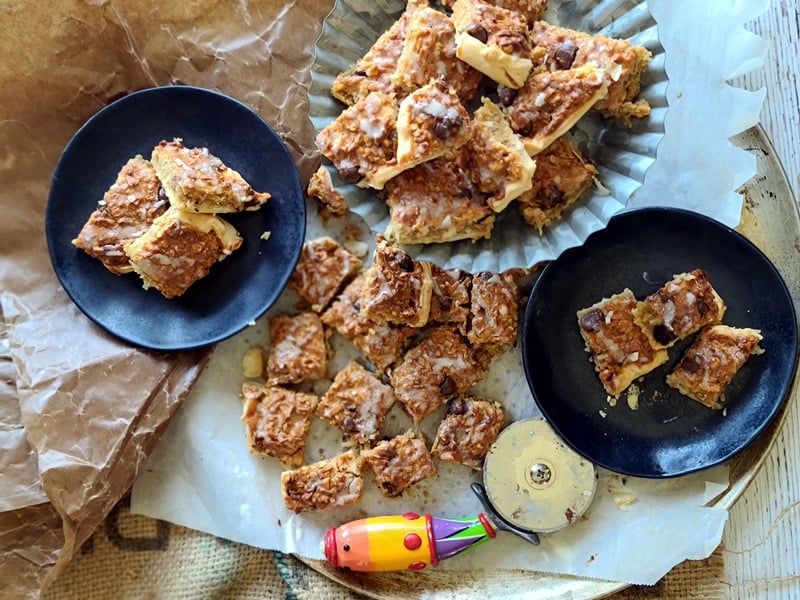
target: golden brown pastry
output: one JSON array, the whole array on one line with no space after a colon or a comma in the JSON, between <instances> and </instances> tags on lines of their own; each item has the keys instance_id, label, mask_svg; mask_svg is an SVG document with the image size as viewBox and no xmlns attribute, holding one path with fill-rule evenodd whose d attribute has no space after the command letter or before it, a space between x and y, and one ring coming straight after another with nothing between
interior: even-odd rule
<instances>
[{"instance_id":1,"label":"golden brown pastry","mask_svg":"<svg viewBox=\"0 0 800 600\"><path fill-rule=\"evenodd\" d=\"M257 210L270 198L270 194L256 192L244 179L241 174L227 166L217 157L209 152L208 148L186 148L179 137L170 142L162 141L152 150L151 161L169 199L171 206L182 211L213 214L220 213L232 213Z\"/></svg>"},{"instance_id":2,"label":"golden brown pastry","mask_svg":"<svg viewBox=\"0 0 800 600\"><path fill-rule=\"evenodd\" d=\"M633 318L633 310L636 305L636 299L632 291L627 288L621 292L578 311L577 316L579 328L600 380L608 394L616 397L621 393L637 378L648 373L668 360L667 350L654 347Z\"/></svg>"},{"instance_id":3,"label":"golden brown pastry","mask_svg":"<svg viewBox=\"0 0 800 600\"><path fill-rule=\"evenodd\" d=\"M536 156L536 170L531 181L531 189L523 193L518 199L518 204L524 220L541 234L544 229L560 218L565 210L579 199L584 192L590 188L598 171L580 152L566 136L561 136Z\"/></svg>"},{"instance_id":4,"label":"golden brown pastry","mask_svg":"<svg viewBox=\"0 0 800 600\"><path fill-rule=\"evenodd\" d=\"M145 289L155 287L166 297L171 298L182 295L195 282L207 275L214 264L225 259L242 245L242 238L233 226L215 215L180 211L172 207L154 221L151 227L138 238L125 244L124 249L133 270L140 275Z\"/></svg>"},{"instance_id":5,"label":"golden brown pastry","mask_svg":"<svg viewBox=\"0 0 800 600\"><path fill-rule=\"evenodd\" d=\"M438 472L423 435L416 431L410 430L405 433L380 442L372 449L362 451L361 455L374 473L379 488L384 495L390 497L398 496L411 487L429 477L435 476Z\"/></svg>"},{"instance_id":6,"label":"golden brown pastry","mask_svg":"<svg viewBox=\"0 0 800 600\"><path fill-rule=\"evenodd\" d=\"M679 340L684 339L707 325L720 323L726 310L725 303L711 284L705 271L696 269L690 272L677 274L658 290L637 304L634 310L634 318L655 347L669 347Z\"/></svg>"},{"instance_id":7,"label":"golden brown pastry","mask_svg":"<svg viewBox=\"0 0 800 600\"><path fill-rule=\"evenodd\" d=\"M752 355L764 353L759 344L762 340L761 331L749 328L736 328L724 325L713 325L703 329L676 367L666 378L666 383L686 396L710 408L719 409L724 407L723 393L740 369Z\"/></svg>"},{"instance_id":8,"label":"golden brown pastry","mask_svg":"<svg viewBox=\"0 0 800 600\"><path fill-rule=\"evenodd\" d=\"M313 415L319 398L315 395L287 389L282 387L269 387L249 382L243 384L242 392L244 400L242 419L246 427L246 438L251 452L274 457L291 466L301 466L304 462L304 453Z\"/></svg>"},{"instance_id":9,"label":"golden brown pastry","mask_svg":"<svg viewBox=\"0 0 800 600\"><path fill-rule=\"evenodd\" d=\"M362 473L365 461L353 451L348 451L329 458L281 473L281 490L285 506L296 513L317 510L324 510L356 503L360 499L363 488L363 478Z\"/></svg>"},{"instance_id":10,"label":"golden brown pastry","mask_svg":"<svg viewBox=\"0 0 800 600\"><path fill-rule=\"evenodd\" d=\"M566 133L599 101L608 95L608 79L606 71L590 64L567 70L535 72L527 79L521 89L500 96L506 102L506 113L509 117L512 129L520 135L528 153L533 156L544 150L554 141Z\"/></svg>"},{"instance_id":11,"label":"golden brown pastry","mask_svg":"<svg viewBox=\"0 0 800 600\"><path fill-rule=\"evenodd\" d=\"M479 0L457 0L452 7L453 12L452 19L457 33L456 38L457 56L461 59L500 84L515 89L521 88L532 70L531 49L527 20L521 13Z\"/></svg>"},{"instance_id":12,"label":"golden brown pastry","mask_svg":"<svg viewBox=\"0 0 800 600\"><path fill-rule=\"evenodd\" d=\"M600 35L592 35L538 21L533 26L531 35L534 46L532 54L534 64L550 71L571 69L590 64L605 69L608 75L608 94L593 107L604 115L617 118L630 126L632 117L640 118L649 115L650 107L646 100L638 98L641 85L641 78L651 58L651 54L646 48L632 44L627 40L610 38Z\"/></svg>"},{"instance_id":13,"label":"golden brown pastry","mask_svg":"<svg viewBox=\"0 0 800 600\"><path fill-rule=\"evenodd\" d=\"M137 155L126 163L118 173L116 180L106 192L72 244L81 249L91 256L100 260L108 270L118 275L132 272L133 268L124 250L125 244L134 240L146 232L155 220L169 208L169 202L150 162Z\"/></svg>"}]
</instances>

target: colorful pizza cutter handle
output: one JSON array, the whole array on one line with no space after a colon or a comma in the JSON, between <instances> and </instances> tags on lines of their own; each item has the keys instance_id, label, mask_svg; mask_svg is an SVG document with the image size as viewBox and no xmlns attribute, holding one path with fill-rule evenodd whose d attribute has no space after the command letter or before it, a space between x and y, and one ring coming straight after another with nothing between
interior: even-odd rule
<instances>
[{"instance_id":1,"label":"colorful pizza cutter handle","mask_svg":"<svg viewBox=\"0 0 800 600\"><path fill-rule=\"evenodd\" d=\"M496 536L495 529L484 514L469 519L440 519L427 514L421 516L411 512L401 515L372 517L352 521L327 531L324 540L325 557L331 566L348 570L372 572L406 570L421 570L430 565L437 566L440 561L462 553L479 545Z\"/></svg>"}]
</instances>

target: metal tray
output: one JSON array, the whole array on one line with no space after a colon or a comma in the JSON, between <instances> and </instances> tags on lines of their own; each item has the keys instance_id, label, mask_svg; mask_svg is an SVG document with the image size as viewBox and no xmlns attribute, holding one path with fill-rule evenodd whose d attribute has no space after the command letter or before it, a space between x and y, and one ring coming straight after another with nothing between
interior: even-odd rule
<instances>
[{"instance_id":1,"label":"metal tray","mask_svg":"<svg viewBox=\"0 0 800 600\"><path fill-rule=\"evenodd\" d=\"M300 558L308 566L346 587L371 598L389 600L400 597L411 599L441 600L457 597L524 599L535 593L537 600L548 600L580 598L593 599L603 597L628 587L625 583L593 580L521 570L479 571L447 571L401 572L370 574L336 571L323 562ZM800 311L800 272L797 268L798 242L800 238L800 214L781 163L763 130L758 126L746 131L732 139L736 145L751 152L757 159L757 175L739 190L744 200L741 223L738 229L764 252L778 268L793 297L796 311ZM789 403L800 398L800 385L796 374L788 400L770 426L746 449L729 461L730 486L716 501L717 506L728 509L738 500L758 472L772 447L785 420Z\"/></svg>"}]
</instances>

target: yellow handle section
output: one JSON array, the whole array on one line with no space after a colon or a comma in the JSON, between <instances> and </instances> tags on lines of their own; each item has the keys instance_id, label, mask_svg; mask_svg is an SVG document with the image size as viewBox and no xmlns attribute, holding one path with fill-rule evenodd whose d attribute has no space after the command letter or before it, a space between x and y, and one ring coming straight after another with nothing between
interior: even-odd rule
<instances>
[{"instance_id":1,"label":"yellow handle section","mask_svg":"<svg viewBox=\"0 0 800 600\"><path fill-rule=\"evenodd\" d=\"M429 515L420 516L410 512L402 515L374 517L352 521L327 532L325 538L325 557L332 566L357 571L378 572L376 571L419 570L431 564L436 566L438 562L432 541Z\"/></svg>"}]
</instances>

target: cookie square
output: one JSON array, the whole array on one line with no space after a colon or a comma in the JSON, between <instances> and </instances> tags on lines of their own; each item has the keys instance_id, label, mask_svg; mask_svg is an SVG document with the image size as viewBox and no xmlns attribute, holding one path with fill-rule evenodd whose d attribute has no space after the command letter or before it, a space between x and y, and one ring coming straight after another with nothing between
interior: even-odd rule
<instances>
[{"instance_id":1,"label":"cookie square","mask_svg":"<svg viewBox=\"0 0 800 600\"><path fill-rule=\"evenodd\" d=\"M342 111L337 118L317 134L316 141L321 153L336 167L343 182L382 189L386 181L401 171L397 165L397 118L399 107L395 95L378 91L373 91Z\"/></svg>"},{"instance_id":2,"label":"cookie square","mask_svg":"<svg viewBox=\"0 0 800 600\"><path fill-rule=\"evenodd\" d=\"M416 425L451 398L464 394L470 387L485 377L488 370L488 362L469 345L465 337L459 333L456 327L446 325L432 328L429 335L417 344L409 349L390 374L390 381L394 388L396 397L402 404Z\"/></svg>"},{"instance_id":3,"label":"cookie square","mask_svg":"<svg viewBox=\"0 0 800 600\"><path fill-rule=\"evenodd\" d=\"M484 458L495 441L503 427L504 413L502 405L498 402L477 396L464 396L449 400L447 414L438 427L431 453L443 461L460 464L479 471L482 467Z\"/></svg>"},{"instance_id":4,"label":"cookie square","mask_svg":"<svg viewBox=\"0 0 800 600\"><path fill-rule=\"evenodd\" d=\"M428 5L427 0L410 0L400 17L384 32L379 37L363 56L350 68L336 77L331 88L332 96L349 106L354 104L374 91L394 95L399 98L405 95L403 88L391 79L396 69L398 60L403 49L409 22L417 10Z\"/></svg>"},{"instance_id":5,"label":"cookie square","mask_svg":"<svg viewBox=\"0 0 800 600\"><path fill-rule=\"evenodd\" d=\"M470 274L460 269L444 269L435 264L431 263L431 271L433 282L429 323L456 325L461 332L465 333L467 329L467 322L470 312L470 291L472 278Z\"/></svg>"},{"instance_id":6,"label":"cookie square","mask_svg":"<svg viewBox=\"0 0 800 600\"><path fill-rule=\"evenodd\" d=\"M532 62L530 58L531 47L527 20L521 13L479 0L457 0L452 7L452 19L457 33L456 38L457 56L499 84L515 89L521 88L532 68Z\"/></svg>"},{"instance_id":7,"label":"cookie square","mask_svg":"<svg viewBox=\"0 0 800 600\"><path fill-rule=\"evenodd\" d=\"M382 372L396 361L418 332L417 328L389 323L377 323L363 316L361 312L361 297L365 277L359 276L349 283L344 290L321 316L321 320L325 325L334 329L352 344L376 367L377 371Z\"/></svg>"},{"instance_id":8,"label":"cookie square","mask_svg":"<svg viewBox=\"0 0 800 600\"><path fill-rule=\"evenodd\" d=\"M667 351L662 348L655 348L634 319L633 312L637 301L632 291L626 288L622 292L603 299L588 307L576 312L580 333L602 384L609 395L617 397L637 378L650 372L668 360Z\"/></svg>"},{"instance_id":9,"label":"cookie square","mask_svg":"<svg viewBox=\"0 0 800 600\"><path fill-rule=\"evenodd\" d=\"M724 391L742 367L752 355L760 354L764 351L758 344L763 340L760 331L752 328L737 328L724 325L714 325L704 328L693 343L686 351L674 370L665 377L667 384L676 389L682 394L712 409L724 408Z\"/></svg>"},{"instance_id":10,"label":"cookie square","mask_svg":"<svg viewBox=\"0 0 800 600\"><path fill-rule=\"evenodd\" d=\"M396 67L389 79L410 93L434 80L442 78L452 86L462 103L467 105L475 95L482 80L483 74L458 58L456 54L456 31L452 20L441 11L428 7L414 10L409 20L401 52L397 59Z\"/></svg>"},{"instance_id":11,"label":"cookie square","mask_svg":"<svg viewBox=\"0 0 800 600\"><path fill-rule=\"evenodd\" d=\"M579 199L584 192L591 187L598 170L580 152L567 136L561 136L536 156L536 169L531 181L531 189L521 194L517 200L523 219L541 235L544 229L560 219L565 210Z\"/></svg>"},{"instance_id":12,"label":"cookie square","mask_svg":"<svg viewBox=\"0 0 800 600\"><path fill-rule=\"evenodd\" d=\"M711 284L706 272L701 269L695 269L689 272L676 274L658 290L637 304L633 312L634 318L656 348L667 348L695 333L705 326L720 323L726 310L726 304Z\"/></svg>"},{"instance_id":13,"label":"cookie square","mask_svg":"<svg viewBox=\"0 0 800 600\"><path fill-rule=\"evenodd\" d=\"M470 317L467 335L469 342L474 345L511 346L516 345L519 321L519 308L521 296L516 273L512 271L498 273L486 271L473 275L470 290Z\"/></svg>"},{"instance_id":14,"label":"cookie square","mask_svg":"<svg viewBox=\"0 0 800 600\"><path fill-rule=\"evenodd\" d=\"M327 422L343 431L345 435L362 445L368 444L378 438L385 417L396 401L393 388L383 382L357 362L352 361L336 375L333 382L316 407L317 414Z\"/></svg>"},{"instance_id":15,"label":"cookie square","mask_svg":"<svg viewBox=\"0 0 800 600\"><path fill-rule=\"evenodd\" d=\"M546 148L554 141L569 131L596 103L607 96L609 78L606 70L590 64L568 70L546 71L534 71L518 91L500 96L506 98L506 113L512 128L520 136L527 151L531 156L535 156Z\"/></svg>"},{"instance_id":16,"label":"cookie square","mask_svg":"<svg viewBox=\"0 0 800 600\"><path fill-rule=\"evenodd\" d=\"M105 193L72 244L94 258L99 259L109 271L118 275L132 272L133 268L124 250L125 245L146 233L156 218L163 214L169 207L169 202L150 161L144 159L140 154L131 159L120 169L114 182Z\"/></svg>"},{"instance_id":17,"label":"cookie square","mask_svg":"<svg viewBox=\"0 0 800 600\"><path fill-rule=\"evenodd\" d=\"M373 263L366 269L361 298L361 312L362 316L375 322L422 327L428 322L433 284L429 262L417 261L404 251L392 245L378 234Z\"/></svg>"},{"instance_id":18,"label":"cookie square","mask_svg":"<svg viewBox=\"0 0 800 600\"><path fill-rule=\"evenodd\" d=\"M185 212L172 207L155 219L148 230L137 238L124 244L123 248L131 267L141 278L145 289L155 288L167 298L181 296L192 284L208 275L213 265L223 260L240 247L243 241L239 233L233 226L216 215Z\"/></svg>"},{"instance_id":19,"label":"cookie square","mask_svg":"<svg viewBox=\"0 0 800 600\"><path fill-rule=\"evenodd\" d=\"M351 450L323 460L281 473L281 491L285 506L296 513L318 510L325 510L353 504L359 501L363 488L363 477L364 459Z\"/></svg>"},{"instance_id":20,"label":"cookie square","mask_svg":"<svg viewBox=\"0 0 800 600\"><path fill-rule=\"evenodd\" d=\"M318 313L323 311L343 288L361 269L363 261L329 237L326 236L307 241L303 246L297 265L289 280L289 287L295 291L310 304L311 310Z\"/></svg>"},{"instance_id":21,"label":"cookie square","mask_svg":"<svg viewBox=\"0 0 800 600\"><path fill-rule=\"evenodd\" d=\"M471 134L469 113L448 81L436 79L412 92L400 102L397 118L397 151L396 158L399 169L405 170L424 162L452 152L465 144L469 139Z\"/></svg>"},{"instance_id":22,"label":"cookie square","mask_svg":"<svg viewBox=\"0 0 800 600\"><path fill-rule=\"evenodd\" d=\"M531 39L534 47L531 55L534 65L550 71L570 69L590 64L606 69L609 74L608 92L606 97L599 100L593 107L605 116L617 118L629 126L632 118L640 118L649 115L650 107L646 100L637 98L641 87L641 78L652 56L646 48L635 45L624 39L614 39L598 34L593 35L539 21L532 24Z\"/></svg>"},{"instance_id":23,"label":"cookie square","mask_svg":"<svg viewBox=\"0 0 800 600\"><path fill-rule=\"evenodd\" d=\"M349 213L349 207L345 198L334 186L330 173L324 166L320 166L311 176L307 188L307 195L317 200L319 204L319 213L323 220L346 217Z\"/></svg>"},{"instance_id":24,"label":"cookie square","mask_svg":"<svg viewBox=\"0 0 800 600\"><path fill-rule=\"evenodd\" d=\"M162 184L171 206L183 211L214 214L219 213L232 213L257 210L272 196L266 192L256 192L239 172L229 167L218 157L213 154L206 147L185 147L179 137L170 142L163 140L151 151L151 162Z\"/></svg>"},{"instance_id":25,"label":"cookie square","mask_svg":"<svg viewBox=\"0 0 800 600\"><path fill-rule=\"evenodd\" d=\"M386 240L394 244L406 245L440 243L462 240L476 240L490 237L496 216L488 201L488 195L481 192L473 181L469 163L469 143L453 154L425 162L400 174L386 183L383 194L389 208L390 220L384 234Z\"/></svg>"},{"instance_id":26,"label":"cookie square","mask_svg":"<svg viewBox=\"0 0 800 600\"><path fill-rule=\"evenodd\" d=\"M246 381L242 387L244 402L241 420L245 423L247 444L252 453L274 457L291 466L299 466L303 464L306 444L318 397L313 394L294 391L280 387L269 387Z\"/></svg>"},{"instance_id":27,"label":"cookie square","mask_svg":"<svg viewBox=\"0 0 800 600\"><path fill-rule=\"evenodd\" d=\"M471 179L482 193L488 195L487 203L496 212L501 212L514 200L532 187L532 179L536 170L536 163L529 155L519 136L514 133L500 108L488 99L483 98L481 106L475 111L473 121L473 136L469 144L469 159Z\"/></svg>"},{"instance_id":28,"label":"cookie square","mask_svg":"<svg viewBox=\"0 0 800 600\"><path fill-rule=\"evenodd\" d=\"M321 379L325 377L327 368L327 346L325 332L319 316L312 312L303 312L296 315L276 315L269 318L270 343L266 369L267 383L271 385L297 384Z\"/></svg>"},{"instance_id":29,"label":"cookie square","mask_svg":"<svg viewBox=\"0 0 800 600\"><path fill-rule=\"evenodd\" d=\"M437 475L438 471L428 448L427 442L421 433L410 430L405 433L380 442L372 449L362 451L361 455L374 473L379 488L383 494L389 497L399 496L411 487L429 477Z\"/></svg>"}]
</instances>

